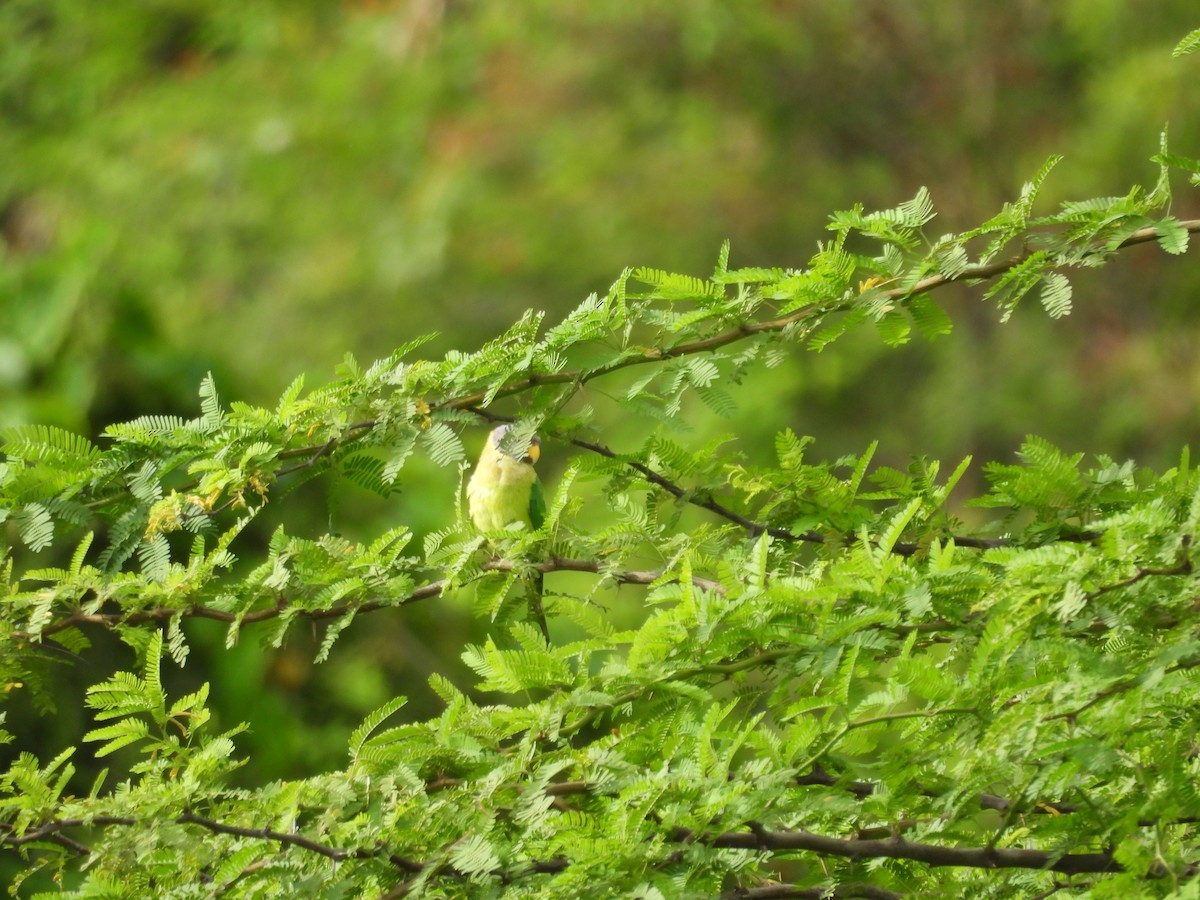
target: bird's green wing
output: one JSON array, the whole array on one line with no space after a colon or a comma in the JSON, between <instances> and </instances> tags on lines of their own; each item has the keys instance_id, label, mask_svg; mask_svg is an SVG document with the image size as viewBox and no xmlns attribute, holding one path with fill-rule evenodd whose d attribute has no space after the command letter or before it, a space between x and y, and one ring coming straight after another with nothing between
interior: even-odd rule
<instances>
[{"instance_id":1,"label":"bird's green wing","mask_svg":"<svg viewBox=\"0 0 1200 900\"><path fill-rule=\"evenodd\" d=\"M536 480L532 483L529 504L529 518L531 526L534 530L540 529L545 522L546 514L546 506L544 494L540 480Z\"/></svg>"}]
</instances>

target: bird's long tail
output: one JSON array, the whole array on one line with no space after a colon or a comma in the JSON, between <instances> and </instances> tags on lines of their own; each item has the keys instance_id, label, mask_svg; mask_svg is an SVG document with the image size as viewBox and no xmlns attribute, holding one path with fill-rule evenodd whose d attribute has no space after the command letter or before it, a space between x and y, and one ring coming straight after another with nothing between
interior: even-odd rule
<instances>
[{"instance_id":1,"label":"bird's long tail","mask_svg":"<svg viewBox=\"0 0 1200 900\"><path fill-rule=\"evenodd\" d=\"M544 574L539 571L529 578L527 584L527 598L529 609L529 617L536 622L548 645L551 643L543 605L544 581Z\"/></svg>"}]
</instances>

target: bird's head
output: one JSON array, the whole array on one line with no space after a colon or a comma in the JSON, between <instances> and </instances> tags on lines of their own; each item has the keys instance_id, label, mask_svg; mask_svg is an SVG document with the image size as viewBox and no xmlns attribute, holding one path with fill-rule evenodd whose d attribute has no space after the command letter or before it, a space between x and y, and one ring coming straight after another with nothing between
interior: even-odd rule
<instances>
[{"instance_id":1,"label":"bird's head","mask_svg":"<svg viewBox=\"0 0 1200 900\"><path fill-rule=\"evenodd\" d=\"M493 429L489 436L489 443L499 453L523 463L531 465L535 464L540 456L540 438L535 434L531 435L526 439L514 432L510 434L512 426L508 424L503 424Z\"/></svg>"}]
</instances>

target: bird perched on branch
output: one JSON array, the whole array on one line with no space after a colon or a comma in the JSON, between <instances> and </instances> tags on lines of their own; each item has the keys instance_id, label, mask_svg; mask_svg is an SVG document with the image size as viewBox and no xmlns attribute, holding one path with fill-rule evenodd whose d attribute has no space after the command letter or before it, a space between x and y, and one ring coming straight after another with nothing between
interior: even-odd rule
<instances>
[{"instance_id":1,"label":"bird perched on branch","mask_svg":"<svg viewBox=\"0 0 1200 900\"><path fill-rule=\"evenodd\" d=\"M494 428L490 433L467 487L469 514L476 527L484 533L507 529L518 523L534 532L544 524L546 512L544 494L534 466L540 456L540 438L532 434L526 443L506 424ZM542 604L543 576L541 571L526 579L526 590L530 613L549 644L549 635Z\"/></svg>"}]
</instances>

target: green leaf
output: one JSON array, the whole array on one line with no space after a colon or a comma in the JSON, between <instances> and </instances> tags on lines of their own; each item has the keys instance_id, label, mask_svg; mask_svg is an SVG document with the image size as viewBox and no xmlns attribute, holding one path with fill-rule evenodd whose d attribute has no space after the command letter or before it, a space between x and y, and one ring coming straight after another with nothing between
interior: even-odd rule
<instances>
[{"instance_id":1,"label":"green leaf","mask_svg":"<svg viewBox=\"0 0 1200 900\"><path fill-rule=\"evenodd\" d=\"M423 446L425 451L436 464L443 467L455 464L465 459L465 452L461 441L456 433L445 423L435 423L420 434L419 443Z\"/></svg>"},{"instance_id":2,"label":"green leaf","mask_svg":"<svg viewBox=\"0 0 1200 900\"><path fill-rule=\"evenodd\" d=\"M222 426L224 415L221 408L212 373L208 372L202 382L199 393L201 400L201 426L204 431L210 432L218 430Z\"/></svg>"},{"instance_id":3,"label":"green leaf","mask_svg":"<svg viewBox=\"0 0 1200 900\"><path fill-rule=\"evenodd\" d=\"M904 301L905 306L921 334L927 339L931 339L952 333L952 322L949 316L940 306L924 295L915 295Z\"/></svg>"},{"instance_id":4,"label":"green leaf","mask_svg":"<svg viewBox=\"0 0 1200 900\"><path fill-rule=\"evenodd\" d=\"M166 579L170 571L170 546L165 536L160 533L152 536L140 542L137 550L141 571L145 578L152 582L161 582Z\"/></svg>"},{"instance_id":5,"label":"green leaf","mask_svg":"<svg viewBox=\"0 0 1200 900\"><path fill-rule=\"evenodd\" d=\"M369 714L357 728L351 733L349 744L349 755L352 763L357 761L362 751L364 746L381 724L408 703L406 698L402 696L397 696Z\"/></svg>"},{"instance_id":6,"label":"green leaf","mask_svg":"<svg viewBox=\"0 0 1200 900\"><path fill-rule=\"evenodd\" d=\"M37 552L46 548L53 542L54 534L54 525L52 517L46 507L40 503L28 503L13 517L21 539L32 551Z\"/></svg>"},{"instance_id":7,"label":"green leaf","mask_svg":"<svg viewBox=\"0 0 1200 900\"><path fill-rule=\"evenodd\" d=\"M1179 255L1187 251L1190 235L1186 227L1179 220L1172 217L1169 217L1156 222L1157 233L1157 241L1160 247L1166 252L1173 255Z\"/></svg>"},{"instance_id":8,"label":"green leaf","mask_svg":"<svg viewBox=\"0 0 1200 900\"><path fill-rule=\"evenodd\" d=\"M1070 313L1071 309L1072 286L1066 277L1060 273L1049 273L1043 279L1040 300L1043 307L1052 318L1059 318Z\"/></svg>"},{"instance_id":9,"label":"green leaf","mask_svg":"<svg viewBox=\"0 0 1200 900\"><path fill-rule=\"evenodd\" d=\"M94 751L94 755L99 758L106 756L124 747L147 738L149 734L149 725L144 721L136 719L124 719L114 724L92 730L84 734L83 741L105 741L103 745Z\"/></svg>"},{"instance_id":10,"label":"green leaf","mask_svg":"<svg viewBox=\"0 0 1200 900\"><path fill-rule=\"evenodd\" d=\"M1178 58L1196 51L1200 46L1200 28L1191 32L1182 39L1175 47L1172 52L1172 58Z\"/></svg>"}]
</instances>

